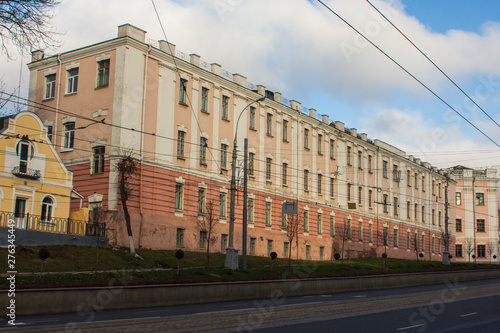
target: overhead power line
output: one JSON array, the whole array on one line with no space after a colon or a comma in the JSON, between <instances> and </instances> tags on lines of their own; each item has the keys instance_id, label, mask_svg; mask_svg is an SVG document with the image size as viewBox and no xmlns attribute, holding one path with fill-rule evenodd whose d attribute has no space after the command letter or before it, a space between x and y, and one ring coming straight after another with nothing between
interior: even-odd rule
<instances>
[{"instance_id":1,"label":"overhead power line","mask_svg":"<svg viewBox=\"0 0 500 333\"><path fill-rule=\"evenodd\" d=\"M388 54L373 42L357 29L322 1L318 0L319 4L320 3L343 22L347 25L384 55L405 72L437 98L449 108L452 110L473 127L485 137L495 145L500 148L500 145L460 113L441 97L435 92L415 76Z\"/></svg>"},{"instance_id":2,"label":"overhead power line","mask_svg":"<svg viewBox=\"0 0 500 333\"><path fill-rule=\"evenodd\" d=\"M427 60L447 78L454 86L458 89L476 106L492 121L499 127L500 126L484 109L480 106L462 89L457 85L453 79L452 79L434 62L417 46L413 42L397 27L378 9L368 0L366 0L381 16L397 30L400 34L420 52Z\"/></svg>"}]
</instances>

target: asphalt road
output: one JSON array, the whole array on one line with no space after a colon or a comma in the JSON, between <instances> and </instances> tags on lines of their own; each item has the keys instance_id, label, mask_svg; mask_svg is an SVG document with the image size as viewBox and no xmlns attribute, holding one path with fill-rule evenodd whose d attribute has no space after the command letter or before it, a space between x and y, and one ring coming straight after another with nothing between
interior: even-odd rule
<instances>
[{"instance_id":1,"label":"asphalt road","mask_svg":"<svg viewBox=\"0 0 500 333\"><path fill-rule=\"evenodd\" d=\"M2 317L0 323L0 331L11 332L162 332L360 332L473 332L499 332L500 318L497 308L500 300L500 279L455 284L452 280L439 285L349 293L320 295L300 297L275 297L271 300L254 300L153 308L101 311L40 316L16 317L16 327L7 326L7 317Z\"/></svg>"}]
</instances>

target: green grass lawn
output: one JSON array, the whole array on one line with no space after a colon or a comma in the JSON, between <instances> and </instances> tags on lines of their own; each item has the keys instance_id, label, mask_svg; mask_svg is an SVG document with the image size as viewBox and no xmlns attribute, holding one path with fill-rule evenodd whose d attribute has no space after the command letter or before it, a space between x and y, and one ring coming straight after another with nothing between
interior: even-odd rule
<instances>
[{"instance_id":1,"label":"green grass lawn","mask_svg":"<svg viewBox=\"0 0 500 333\"><path fill-rule=\"evenodd\" d=\"M141 256L142 260L131 256L126 248L99 248L99 261L96 265L96 248L69 246L46 246L51 255L43 264L43 272L52 274L39 274L42 267L42 262L37 253L42 247L17 246L15 268L18 273L16 280L16 288L43 287L86 286L117 284L148 284L228 281L290 278L294 277L305 278L335 276L348 276L457 269L494 268L499 266L489 265L479 265L464 263L453 263L447 267L436 261L417 261L388 258L384 266L384 258L363 258L340 261L292 260L291 267L288 267L288 259L278 257L273 263L269 257L247 256L247 270L232 270L224 268L225 253L210 253L211 267L207 268L207 260L206 253L198 252L186 252L183 260L179 261L180 267L179 274L176 269L178 264L174 250L152 250L140 249L136 252ZM0 266L4 272L12 269L7 269L7 249L3 248L0 251ZM1 279L0 288L7 288L7 279ZM30 275L23 275L19 273L34 273ZM100 271L95 273L96 268Z\"/></svg>"}]
</instances>

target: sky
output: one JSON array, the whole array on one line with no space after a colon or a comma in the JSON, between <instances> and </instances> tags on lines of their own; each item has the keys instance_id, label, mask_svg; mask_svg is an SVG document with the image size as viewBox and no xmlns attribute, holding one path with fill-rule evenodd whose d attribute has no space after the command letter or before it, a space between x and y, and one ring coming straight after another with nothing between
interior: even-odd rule
<instances>
[{"instance_id":1,"label":"sky","mask_svg":"<svg viewBox=\"0 0 500 333\"><path fill-rule=\"evenodd\" d=\"M164 37L151 0L63 0L54 12L53 25L60 34L61 47L45 51L48 55L70 50L116 37L118 25L129 23L147 31L147 37L155 40L166 39L187 54L196 53L205 61L222 65L223 69L246 76L249 82L266 86L268 90L281 92L286 99L300 101L303 107L316 109L319 115L326 114L334 121L340 121L373 139L380 139L440 168L461 165L477 168L500 168L500 148L469 124L435 95L439 96L500 146L500 128L476 107L402 36L365 0L322 0L325 4L362 33L433 92L426 89L317 1L309 0L154 0L165 30ZM492 118L500 124L500 0L369 0L472 98ZM27 98L28 69L29 57L8 61L4 55L0 55L0 75L6 90L17 88L21 77L20 95Z\"/></svg>"}]
</instances>

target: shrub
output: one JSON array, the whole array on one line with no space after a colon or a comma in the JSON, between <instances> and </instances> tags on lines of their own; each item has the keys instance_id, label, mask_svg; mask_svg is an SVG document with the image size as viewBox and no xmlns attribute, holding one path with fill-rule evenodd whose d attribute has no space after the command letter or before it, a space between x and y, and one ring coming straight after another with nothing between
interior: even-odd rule
<instances>
[{"instance_id":1,"label":"shrub","mask_svg":"<svg viewBox=\"0 0 500 333\"><path fill-rule=\"evenodd\" d=\"M175 256L178 260L182 260L184 257L184 251L182 249L178 249L175 253Z\"/></svg>"},{"instance_id":2,"label":"shrub","mask_svg":"<svg viewBox=\"0 0 500 333\"><path fill-rule=\"evenodd\" d=\"M420 258L423 258L424 256L423 252L422 254L421 252L419 255Z\"/></svg>"},{"instance_id":3,"label":"shrub","mask_svg":"<svg viewBox=\"0 0 500 333\"><path fill-rule=\"evenodd\" d=\"M270 255L271 259L274 260L277 258L277 253L275 252L271 252Z\"/></svg>"},{"instance_id":4,"label":"shrub","mask_svg":"<svg viewBox=\"0 0 500 333\"><path fill-rule=\"evenodd\" d=\"M44 260L50 257L50 253L48 249L43 248L41 249L40 250L38 254L39 258L43 261L46 261Z\"/></svg>"},{"instance_id":5,"label":"shrub","mask_svg":"<svg viewBox=\"0 0 500 333\"><path fill-rule=\"evenodd\" d=\"M386 259L387 258L387 254L385 253L383 253L382 256L383 259Z\"/></svg>"},{"instance_id":6,"label":"shrub","mask_svg":"<svg viewBox=\"0 0 500 333\"><path fill-rule=\"evenodd\" d=\"M339 253L335 253L334 255L334 259L337 260L341 259L340 258L340 254Z\"/></svg>"}]
</instances>

